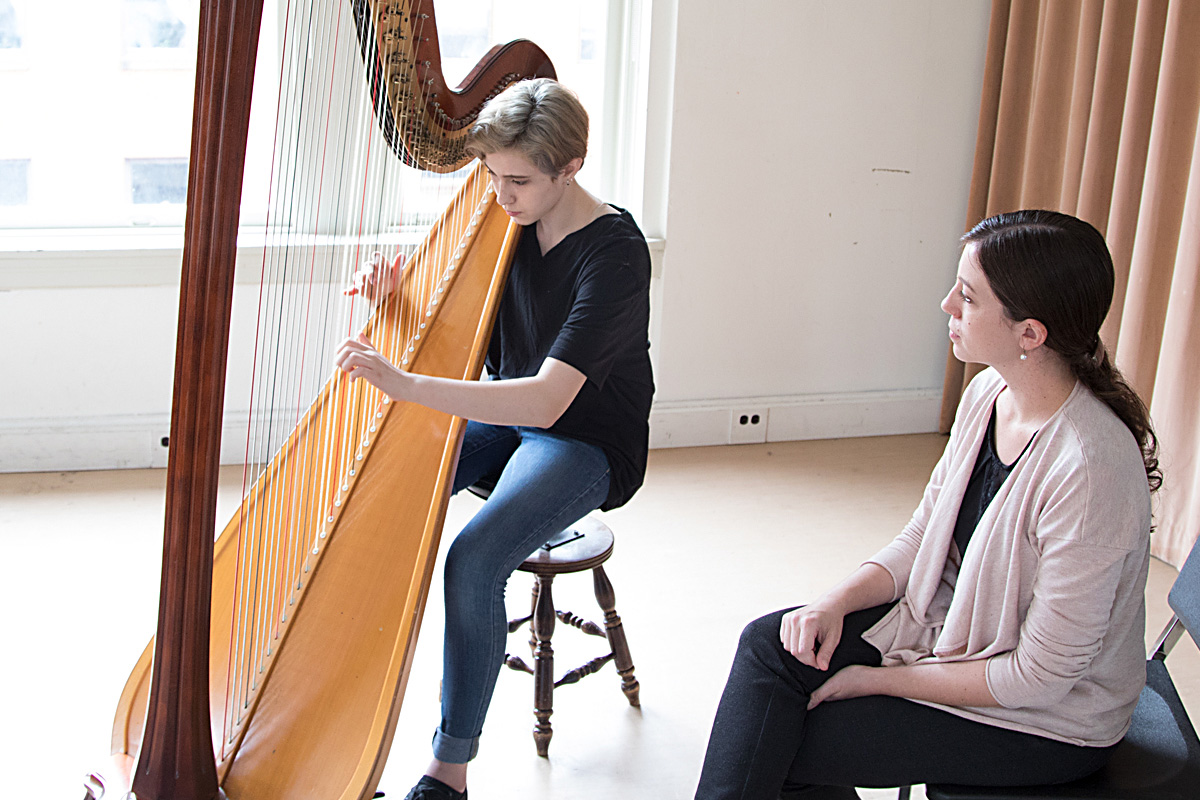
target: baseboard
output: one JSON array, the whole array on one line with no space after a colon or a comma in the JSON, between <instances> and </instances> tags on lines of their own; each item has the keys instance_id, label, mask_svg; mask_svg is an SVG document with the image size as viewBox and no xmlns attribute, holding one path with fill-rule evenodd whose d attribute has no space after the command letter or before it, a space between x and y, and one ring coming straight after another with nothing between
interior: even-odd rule
<instances>
[{"instance_id":1,"label":"baseboard","mask_svg":"<svg viewBox=\"0 0 1200 800\"><path fill-rule=\"evenodd\" d=\"M903 391L850 393L798 396L760 397L700 402L656 403L650 417L650 442L651 449L763 442L773 442L933 432L937 427L941 398L941 390L907 390Z\"/></svg>"},{"instance_id":2,"label":"baseboard","mask_svg":"<svg viewBox=\"0 0 1200 800\"><path fill-rule=\"evenodd\" d=\"M164 442L170 430L170 416L163 414L85 418L34 420L9 420L0 422L0 473L150 468L163 468L167 466L168 447ZM220 460L222 464L241 464L246 458L247 419L244 414L239 417L226 418L223 428Z\"/></svg>"},{"instance_id":3,"label":"baseboard","mask_svg":"<svg viewBox=\"0 0 1200 800\"><path fill-rule=\"evenodd\" d=\"M940 390L920 390L779 397L762 397L696 402L656 403L650 417L650 447L665 448L933 432L936 428L941 398ZM170 428L168 415L142 415L118 417L0 421L0 473L166 467L168 448L162 443ZM239 464L245 459L247 422L245 414L225 420L221 451L221 464Z\"/></svg>"}]
</instances>

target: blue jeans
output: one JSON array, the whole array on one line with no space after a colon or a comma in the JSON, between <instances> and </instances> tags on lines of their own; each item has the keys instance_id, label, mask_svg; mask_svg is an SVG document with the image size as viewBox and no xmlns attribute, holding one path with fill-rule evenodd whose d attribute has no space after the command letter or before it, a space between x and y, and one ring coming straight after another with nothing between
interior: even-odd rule
<instances>
[{"instance_id":1,"label":"blue jeans","mask_svg":"<svg viewBox=\"0 0 1200 800\"><path fill-rule=\"evenodd\" d=\"M504 593L508 576L531 554L560 531L598 507L608 496L609 466L602 448L537 429L495 426L468 421L452 491L457 492L487 476L496 480L495 488L481 509L456 537L447 554L445 569L445 628L441 723L433 739L433 757L446 763L465 763L476 755L482 727L506 649L508 631Z\"/></svg>"}]
</instances>

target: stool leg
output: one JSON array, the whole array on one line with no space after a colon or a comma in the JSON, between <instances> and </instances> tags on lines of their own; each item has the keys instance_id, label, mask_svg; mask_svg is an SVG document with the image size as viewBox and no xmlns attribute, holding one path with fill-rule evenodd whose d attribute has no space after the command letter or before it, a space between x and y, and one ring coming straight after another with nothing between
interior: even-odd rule
<instances>
[{"instance_id":1,"label":"stool leg","mask_svg":"<svg viewBox=\"0 0 1200 800\"><path fill-rule=\"evenodd\" d=\"M622 688L631 706L640 707L639 691L640 687L633 673L634 667L621 620L615 609L615 596L613 588L602 567L598 566L593 569L593 579L596 598L605 615L606 634L613 651L615 666L622 679Z\"/></svg>"},{"instance_id":2,"label":"stool leg","mask_svg":"<svg viewBox=\"0 0 1200 800\"><path fill-rule=\"evenodd\" d=\"M554 683L553 650L551 641L556 619L551 590L553 575L537 575L537 598L532 628L537 645L534 654L535 723L534 736L538 756L547 757L552 731L551 720Z\"/></svg>"},{"instance_id":3,"label":"stool leg","mask_svg":"<svg viewBox=\"0 0 1200 800\"><path fill-rule=\"evenodd\" d=\"M534 632L534 624L533 620L535 619L539 594L540 579L535 577L532 588L530 624L530 635L529 644L531 655L536 652L537 642Z\"/></svg>"}]
</instances>

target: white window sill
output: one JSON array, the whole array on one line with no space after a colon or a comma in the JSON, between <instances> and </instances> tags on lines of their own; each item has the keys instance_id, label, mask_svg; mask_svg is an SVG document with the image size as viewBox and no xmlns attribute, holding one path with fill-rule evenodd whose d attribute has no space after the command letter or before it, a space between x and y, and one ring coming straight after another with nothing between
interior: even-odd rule
<instances>
[{"instance_id":1,"label":"white window sill","mask_svg":"<svg viewBox=\"0 0 1200 800\"><path fill-rule=\"evenodd\" d=\"M136 286L173 286L178 284L183 245L183 227L160 227L141 229L38 229L0 230L0 290L84 288ZM244 228L239 234L238 261L246 264L261 263L264 233L262 228ZM653 277L661 277L662 254L666 242L660 238L652 238L648 240L652 256ZM414 236L401 233L375 239L378 244L415 243ZM349 243L328 237L308 237L307 243L323 247ZM238 283L258 283L259 269L239 271Z\"/></svg>"}]
</instances>

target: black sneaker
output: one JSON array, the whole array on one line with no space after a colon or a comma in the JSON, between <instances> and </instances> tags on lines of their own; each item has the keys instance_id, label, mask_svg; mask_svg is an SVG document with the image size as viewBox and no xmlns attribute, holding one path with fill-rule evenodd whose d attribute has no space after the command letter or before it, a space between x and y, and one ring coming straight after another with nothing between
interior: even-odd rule
<instances>
[{"instance_id":1,"label":"black sneaker","mask_svg":"<svg viewBox=\"0 0 1200 800\"><path fill-rule=\"evenodd\" d=\"M467 800L467 791L460 792L456 791L446 784L429 776L423 776L405 797L405 800Z\"/></svg>"}]
</instances>

